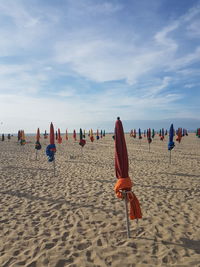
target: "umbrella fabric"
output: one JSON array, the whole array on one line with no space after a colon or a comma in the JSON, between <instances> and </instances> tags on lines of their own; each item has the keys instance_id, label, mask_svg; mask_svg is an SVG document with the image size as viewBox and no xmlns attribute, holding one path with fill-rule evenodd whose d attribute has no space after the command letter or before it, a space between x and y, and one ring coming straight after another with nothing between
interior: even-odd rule
<instances>
[{"instance_id":1,"label":"umbrella fabric","mask_svg":"<svg viewBox=\"0 0 200 267\"><path fill-rule=\"evenodd\" d=\"M200 138L200 128L198 128L198 138Z\"/></svg>"},{"instance_id":2,"label":"umbrella fabric","mask_svg":"<svg viewBox=\"0 0 200 267\"><path fill-rule=\"evenodd\" d=\"M3 133L2 135L2 141L6 140L5 139L5 137Z\"/></svg>"},{"instance_id":3,"label":"umbrella fabric","mask_svg":"<svg viewBox=\"0 0 200 267\"><path fill-rule=\"evenodd\" d=\"M196 132L196 136L198 136L199 128L197 128Z\"/></svg>"},{"instance_id":4,"label":"umbrella fabric","mask_svg":"<svg viewBox=\"0 0 200 267\"><path fill-rule=\"evenodd\" d=\"M144 130L144 137L146 137L146 130Z\"/></svg>"},{"instance_id":5,"label":"umbrella fabric","mask_svg":"<svg viewBox=\"0 0 200 267\"><path fill-rule=\"evenodd\" d=\"M168 146L168 150L172 150L173 149L175 145L173 141L174 133L174 131L173 124L171 124L169 132L169 139Z\"/></svg>"},{"instance_id":6,"label":"umbrella fabric","mask_svg":"<svg viewBox=\"0 0 200 267\"><path fill-rule=\"evenodd\" d=\"M61 144L62 143L62 139L60 131L60 128L58 128L58 137L57 141L58 139L58 144Z\"/></svg>"},{"instance_id":7,"label":"umbrella fabric","mask_svg":"<svg viewBox=\"0 0 200 267\"><path fill-rule=\"evenodd\" d=\"M128 200L130 204L130 219L137 219L142 218L142 216L139 202L136 196L135 195L131 190L131 189L133 185L128 173L128 156L126 144L124 134L122 123L120 119L118 118L115 124L115 168L116 176L118 179L114 189L116 194L118 198L123 198L123 194L120 190L126 190L127 192Z\"/></svg>"},{"instance_id":8,"label":"umbrella fabric","mask_svg":"<svg viewBox=\"0 0 200 267\"><path fill-rule=\"evenodd\" d=\"M104 129L103 136L104 138L105 136L105 131Z\"/></svg>"},{"instance_id":9,"label":"umbrella fabric","mask_svg":"<svg viewBox=\"0 0 200 267\"><path fill-rule=\"evenodd\" d=\"M96 139L99 140L99 132L97 128Z\"/></svg>"},{"instance_id":10,"label":"umbrella fabric","mask_svg":"<svg viewBox=\"0 0 200 267\"><path fill-rule=\"evenodd\" d=\"M85 130L84 128L83 134L83 138L86 138Z\"/></svg>"},{"instance_id":11,"label":"umbrella fabric","mask_svg":"<svg viewBox=\"0 0 200 267\"><path fill-rule=\"evenodd\" d=\"M80 127L80 136L79 145L83 147L85 147L83 146L87 143L86 142L83 138L82 130Z\"/></svg>"},{"instance_id":12,"label":"umbrella fabric","mask_svg":"<svg viewBox=\"0 0 200 267\"><path fill-rule=\"evenodd\" d=\"M22 131L18 130L18 141L20 141L21 137L21 132Z\"/></svg>"},{"instance_id":13,"label":"umbrella fabric","mask_svg":"<svg viewBox=\"0 0 200 267\"><path fill-rule=\"evenodd\" d=\"M102 139L103 137L103 131L101 129L100 136Z\"/></svg>"},{"instance_id":14,"label":"umbrella fabric","mask_svg":"<svg viewBox=\"0 0 200 267\"><path fill-rule=\"evenodd\" d=\"M73 135L74 141L76 141L76 132L74 128Z\"/></svg>"},{"instance_id":15,"label":"umbrella fabric","mask_svg":"<svg viewBox=\"0 0 200 267\"><path fill-rule=\"evenodd\" d=\"M92 143L94 140L93 134L93 130L91 128L90 133L90 139Z\"/></svg>"},{"instance_id":16,"label":"umbrella fabric","mask_svg":"<svg viewBox=\"0 0 200 267\"><path fill-rule=\"evenodd\" d=\"M136 138L136 129L134 129L133 134L133 138Z\"/></svg>"},{"instance_id":17,"label":"umbrella fabric","mask_svg":"<svg viewBox=\"0 0 200 267\"><path fill-rule=\"evenodd\" d=\"M21 138L20 143L21 145L25 145L26 143L24 130L22 130L21 133Z\"/></svg>"},{"instance_id":18,"label":"umbrella fabric","mask_svg":"<svg viewBox=\"0 0 200 267\"><path fill-rule=\"evenodd\" d=\"M35 149L37 150L40 150L41 149L41 145L39 139L40 141L40 131L38 127L36 137Z\"/></svg>"},{"instance_id":19,"label":"umbrella fabric","mask_svg":"<svg viewBox=\"0 0 200 267\"><path fill-rule=\"evenodd\" d=\"M177 140L180 144L182 137L182 128L178 128L176 142Z\"/></svg>"},{"instance_id":20,"label":"umbrella fabric","mask_svg":"<svg viewBox=\"0 0 200 267\"><path fill-rule=\"evenodd\" d=\"M46 131L45 129L44 138L45 139L47 139L48 136Z\"/></svg>"},{"instance_id":21,"label":"umbrella fabric","mask_svg":"<svg viewBox=\"0 0 200 267\"><path fill-rule=\"evenodd\" d=\"M51 122L50 129L50 143L47 147L46 150L46 154L48 157L48 161L51 162L55 159L56 148L55 143L54 128L52 123Z\"/></svg>"},{"instance_id":22,"label":"umbrella fabric","mask_svg":"<svg viewBox=\"0 0 200 267\"><path fill-rule=\"evenodd\" d=\"M161 131L160 129L160 132L159 137L160 135L160 140L163 141L164 139L164 129L163 127Z\"/></svg>"},{"instance_id":23,"label":"umbrella fabric","mask_svg":"<svg viewBox=\"0 0 200 267\"><path fill-rule=\"evenodd\" d=\"M151 130L150 127L147 131L147 138L149 145L152 141L151 136Z\"/></svg>"},{"instance_id":24,"label":"umbrella fabric","mask_svg":"<svg viewBox=\"0 0 200 267\"><path fill-rule=\"evenodd\" d=\"M58 138L58 133L56 129L56 141Z\"/></svg>"},{"instance_id":25,"label":"umbrella fabric","mask_svg":"<svg viewBox=\"0 0 200 267\"><path fill-rule=\"evenodd\" d=\"M156 130L152 129L152 138L156 137L155 136L155 131Z\"/></svg>"},{"instance_id":26,"label":"umbrella fabric","mask_svg":"<svg viewBox=\"0 0 200 267\"><path fill-rule=\"evenodd\" d=\"M140 127L138 131L139 139L142 139L141 131Z\"/></svg>"},{"instance_id":27,"label":"umbrella fabric","mask_svg":"<svg viewBox=\"0 0 200 267\"><path fill-rule=\"evenodd\" d=\"M67 141L68 139L68 133L66 128L66 137L65 135L66 139Z\"/></svg>"}]
</instances>

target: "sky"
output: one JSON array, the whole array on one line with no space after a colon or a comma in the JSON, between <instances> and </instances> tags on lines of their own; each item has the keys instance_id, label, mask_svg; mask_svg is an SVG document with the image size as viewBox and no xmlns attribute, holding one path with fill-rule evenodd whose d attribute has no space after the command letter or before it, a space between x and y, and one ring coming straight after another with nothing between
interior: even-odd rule
<instances>
[{"instance_id":1,"label":"sky","mask_svg":"<svg viewBox=\"0 0 200 267\"><path fill-rule=\"evenodd\" d=\"M176 127L182 127L194 129L200 126L200 1L196 0L103 0L0 0L0 132L14 133L19 129L24 129L27 133L35 132L38 126L42 131L48 130L50 122L54 123L55 128L60 127L62 132L82 128L97 128L112 132L117 116L120 116L126 131L140 127L170 127L170 123L174 122Z\"/></svg>"}]
</instances>

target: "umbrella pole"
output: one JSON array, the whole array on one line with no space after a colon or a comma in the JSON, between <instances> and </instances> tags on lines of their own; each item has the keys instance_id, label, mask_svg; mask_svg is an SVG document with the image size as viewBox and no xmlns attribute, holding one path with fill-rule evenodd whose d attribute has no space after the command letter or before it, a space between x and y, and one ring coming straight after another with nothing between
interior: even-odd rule
<instances>
[{"instance_id":1,"label":"umbrella pole","mask_svg":"<svg viewBox=\"0 0 200 267\"><path fill-rule=\"evenodd\" d=\"M36 161L37 159L37 152L38 152L36 148Z\"/></svg>"},{"instance_id":2,"label":"umbrella pole","mask_svg":"<svg viewBox=\"0 0 200 267\"><path fill-rule=\"evenodd\" d=\"M55 162L55 158L54 158L53 162L54 174L54 178L56 176L55 173L56 169Z\"/></svg>"},{"instance_id":3,"label":"umbrella pole","mask_svg":"<svg viewBox=\"0 0 200 267\"><path fill-rule=\"evenodd\" d=\"M170 151L170 165L171 163L171 149Z\"/></svg>"},{"instance_id":4,"label":"umbrella pole","mask_svg":"<svg viewBox=\"0 0 200 267\"><path fill-rule=\"evenodd\" d=\"M149 144L149 153L150 151L150 142Z\"/></svg>"},{"instance_id":5,"label":"umbrella pole","mask_svg":"<svg viewBox=\"0 0 200 267\"><path fill-rule=\"evenodd\" d=\"M130 238L130 228L129 224L128 211L128 204L127 195L126 191L123 192L124 196L125 209L126 215L126 219L127 233L127 238Z\"/></svg>"}]
</instances>

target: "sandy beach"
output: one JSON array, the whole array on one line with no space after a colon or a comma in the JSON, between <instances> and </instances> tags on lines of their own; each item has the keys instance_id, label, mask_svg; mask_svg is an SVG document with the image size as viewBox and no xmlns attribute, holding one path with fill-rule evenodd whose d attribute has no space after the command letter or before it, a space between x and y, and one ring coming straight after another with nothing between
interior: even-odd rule
<instances>
[{"instance_id":1,"label":"sandy beach","mask_svg":"<svg viewBox=\"0 0 200 267\"><path fill-rule=\"evenodd\" d=\"M146 266L200 266L200 140L193 134L183 138L179 145L176 141L176 146L172 151L172 163L169 165L169 153L167 149L168 137L162 142L157 135L151 144L150 153L146 138L142 139L141 143L127 134L126 138L129 157L129 174L134 184L133 190L140 202L143 215L137 226L135 221L130 221L131 231L131 238L127 240L124 202L116 197L113 189L116 181L114 165L114 142L111 134L91 144L87 136L85 147L82 151L78 141L74 142L70 134L68 142L63 138L63 144L57 144L56 163L56 177L53 172L53 164L48 162L45 153L48 139L41 138L42 149L38 153L38 160L36 160L35 143L35 137L26 136L27 144L20 147L15 136L9 141L1 142L0 161L0 267L16 267L20 266L33 267L62 267L66 266L75 267L95 267L118 266L123 267Z\"/></svg>"}]
</instances>

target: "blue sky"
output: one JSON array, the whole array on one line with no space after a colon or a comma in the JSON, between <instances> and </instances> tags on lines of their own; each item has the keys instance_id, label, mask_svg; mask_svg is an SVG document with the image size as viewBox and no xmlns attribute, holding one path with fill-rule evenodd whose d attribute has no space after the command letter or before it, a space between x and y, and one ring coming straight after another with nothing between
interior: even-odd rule
<instances>
[{"instance_id":1,"label":"blue sky","mask_svg":"<svg viewBox=\"0 0 200 267\"><path fill-rule=\"evenodd\" d=\"M48 129L51 121L64 132L67 127L70 131L74 128L105 128L112 131L117 115L125 122L126 130L137 127L166 127L171 122L175 122L177 127L181 126L192 128L200 127L200 104L200 1L189 0L115 0L111 1L97 0L8 0L0 2L0 110L1 132L14 132L23 127L26 132L34 132L37 127Z\"/></svg>"}]
</instances>

